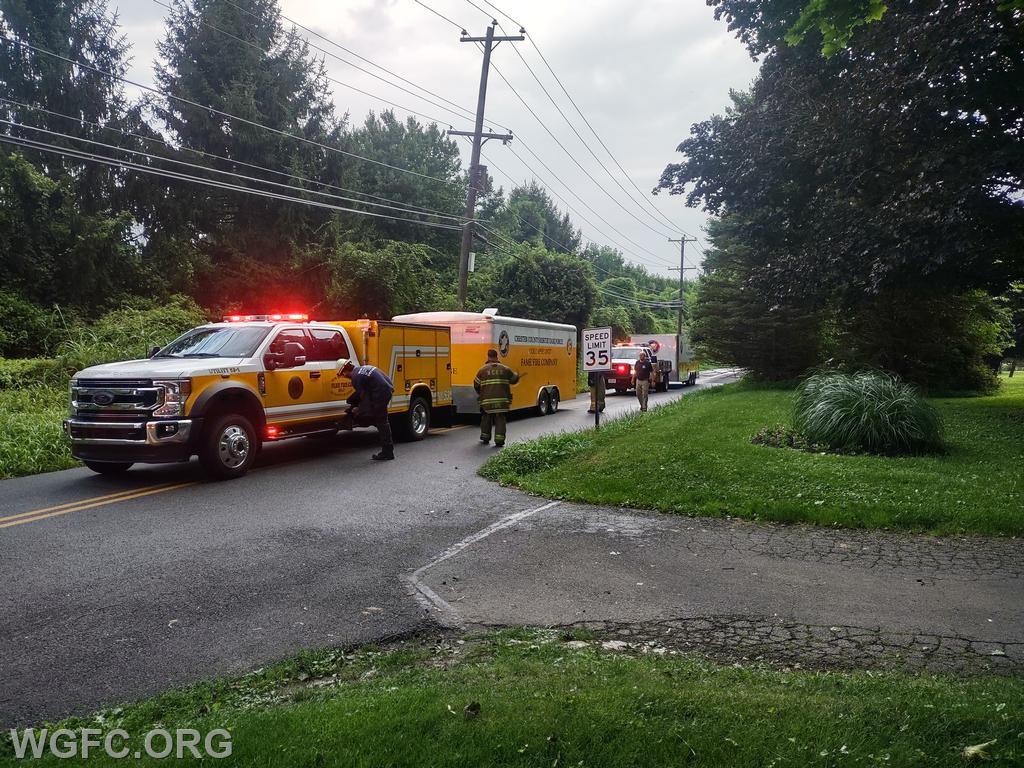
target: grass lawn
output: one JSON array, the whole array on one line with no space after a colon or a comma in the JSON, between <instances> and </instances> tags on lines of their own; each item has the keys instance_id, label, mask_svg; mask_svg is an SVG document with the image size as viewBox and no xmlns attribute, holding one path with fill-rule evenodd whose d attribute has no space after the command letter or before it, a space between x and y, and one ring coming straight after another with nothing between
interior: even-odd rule
<instances>
[{"instance_id":1,"label":"grass lawn","mask_svg":"<svg viewBox=\"0 0 1024 768\"><path fill-rule=\"evenodd\" d=\"M761 427L790 421L792 391L733 384L691 395L664 407L609 423L597 433L564 434L510 446L482 467L482 475L552 498L649 508L694 515L721 516L833 526L910 529L940 534L1024 534L1024 376L1003 379L1002 391L992 397L932 399L943 419L948 450L942 455L897 458L824 454L754 445L749 441Z\"/></svg>"},{"instance_id":2,"label":"grass lawn","mask_svg":"<svg viewBox=\"0 0 1024 768\"><path fill-rule=\"evenodd\" d=\"M413 643L396 651L319 652L275 665L239 680L206 683L89 717L64 722L63 727L122 728L135 738L127 744L134 749L149 728L227 729L231 732L232 757L205 763L247 766L545 766L919 766L962 766L964 748L986 743L990 766L1021 765L1024 760L1024 681L1004 678L947 678L889 673L816 673L719 666L692 657L619 654L600 650L595 643L581 649L570 648L553 632L516 631L442 644ZM0 764L17 765L6 731L0 742ZM100 765L125 763L101 755L90 761ZM57 765L66 762L50 757L32 764ZM467 705L478 703L478 714L467 715ZM145 766L158 760L128 760Z\"/></svg>"},{"instance_id":3,"label":"grass lawn","mask_svg":"<svg viewBox=\"0 0 1024 768\"><path fill-rule=\"evenodd\" d=\"M0 389L0 479L62 469L79 465L71 455L68 444L63 434L61 424L68 412L67 389L44 386L29 386L16 389Z\"/></svg>"}]
</instances>

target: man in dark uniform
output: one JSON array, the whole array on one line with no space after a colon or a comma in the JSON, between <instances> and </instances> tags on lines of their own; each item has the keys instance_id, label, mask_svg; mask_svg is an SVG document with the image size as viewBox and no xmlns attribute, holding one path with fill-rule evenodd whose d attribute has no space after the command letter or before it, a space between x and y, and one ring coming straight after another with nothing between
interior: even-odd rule
<instances>
[{"instance_id":1,"label":"man in dark uniform","mask_svg":"<svg viewBox=\"0 0 1024 768\"><path fill-rule=\"evenodd\" d=\"M500 448L504 445L506 437L506 414L510 410L512 399L511 386L519 381L520 375L498 361L498 352L491 348L487 354L487 362L478 372L474 380L474 385L481 410L481 434L480 439L483 444L488 444L491 439L492 427L495 446Z\"/></svg>"},{"instance_id":2,"label":"man in dark uniform","mask_svg":"<svg viewBox=\"0 0 1024 768\"><path fill-rule=\"evenodd\" d=\"M653 366L646 351L641 351L639 358L635 365L635 375L636 381L635 390L640 406L640 410L645 413L648 409L648 399L650 388L650 381L653 370Z\"/></svg>"},{"instance_id":3,"label":"man in dark uniform","mask_svg":"<svg viewBox=\"0 0 1024 768\"><path fill-rule=\"evenodd\" d=\"M393 394L394 386L390 378L376 367L371 365L356 366L352 361L347 361L342 367L339 373L342 377L351 379L354 390L354 397L349 399L355 401L357 412L361 417L357 421L371 423L376 427L380 436L381 450L371 458L378 461L394 459L394 445L388 413L388 407Z\"/></svg>"}]
</instances>

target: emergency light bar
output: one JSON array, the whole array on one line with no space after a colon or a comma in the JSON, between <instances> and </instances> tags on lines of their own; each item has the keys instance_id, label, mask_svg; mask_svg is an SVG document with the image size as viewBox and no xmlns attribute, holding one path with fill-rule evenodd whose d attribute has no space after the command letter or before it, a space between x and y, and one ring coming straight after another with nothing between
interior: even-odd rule
<instances>
[{"instance_id":1,"label":"emergency light bar","mask_svg":"<svg viewBox=\"0 0 1024 768\"><path fill-rule=\"evenodd\" d=\"M274 313L276 314L240 315L228 315L223 317L223 322L253 322L258 321L281 322L309 322L309 315L304 313Z\"/></svg>"}]
</instances>

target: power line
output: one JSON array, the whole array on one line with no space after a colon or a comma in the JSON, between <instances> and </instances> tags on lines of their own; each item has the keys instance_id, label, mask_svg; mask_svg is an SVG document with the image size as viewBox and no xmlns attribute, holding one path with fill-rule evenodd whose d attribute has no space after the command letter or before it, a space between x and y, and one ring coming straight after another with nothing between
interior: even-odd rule
<instances>
[{"instance_id":1,"label":"power line","mask_svg":"<svg viewBox=\"0 0 1024 768\"><path fill-rule=\"evenodd\" d=\"M495 5L487 0L482 0L485 4L493 9L498 13L503 16L521 29L525 30L524 26L499 8Z\"/></svg>"},{"instance_id":2,"label":"power line","mask_svg":"<svg viewBox=\"0 0 1024 768\"><path fill-rule=\"evenodd\" d=\"M517 48L515 51L521 61L546 96L575 135L601 168L626 196L635 203L635 199L632 193L628 191L598 156L590 145L579 132L550 93L522 54ZM665 233L659 231L648 225L644 224L651 231L664 236ZM651 215L645 211L641 205L639 210L647 216ZM635 219L642 224L641 220L634 215ZM672 225L673 230L677 228Z\"/></svg>"},{"instance_id":3,"label":"power line","mask_svg":"<svg viewBox=\"0 0 1024 768\"><path fill-rule=\"evenodd\" d=\"M364 56L348 48L283 14L279 14L282 18L297 27L335 47L383 71L391 76L428 94L437 99L450 105L467 114L472 114L468 109L445 97L410 80ZM230 5L253 16L252 11L247 11L229 0L224 0Z\"/></svg>"},{"instance_id":4,"label":"power line","mask_svg":"<svg viewBox=\"0 0 1024 768\"><path fill-rule=\"evenodd\" d=\"M147 158L147 159L171 163L195 169L228 176L247 181L265 184L297 192L302 192L390 210L399 210L410 214L408 209L380 203L373 203L358 199L268 180L171 158L161 156L141 151L54 131L36 126L0 119L0 124L5 124L46 134L51 136L67 139ZM461 217L447 214L424 214L439 218L462 222Z\"/></svg>"},{"instance_id":5,"label":"power line","mask_svg":"<svg viewBox=\"0 0 1024 768\"><path fill-rule=\"evenodd\" d=\"M597 180L575 157L556 136L519 93L497 66L493 65L494 70L533 117L569 158L591 181L594 185L622 210L648 229L662 237L666 235L652 228L628 209Z\"/></svg>"},{"instance_id":6,"label":"power line","mask_svg":"<svg viewBox=\"0 0 1024 768\"><path fill-rule=\"evenodd\" d=\"M405 218L339 206L327 203L252 188L152 167L114 158L14 136L0 135L0 142L53 153L82 160L196 184L246 193L257 196L302 204L342 212L406 222L439 229L460 230L460 226Z\"/></svg>"},{"instance_id":7,"label":"power line","mask_svg":"<svg viewBox=\"0 0 1024 768\"><path fill-rule=\"evenodd\" d=\"M450 24L457 29L459 29L462 35L468 35L466 28L426 4L420 0L413 0L418 4L433 14Z\"/></svg>"},{"instance_id":8,"label":"power line","mask_svg":"<svg viewBox=\"0 0 1024 768\"><path fill-rule=\"evenodd\" d=\"M513 47L514 51L526 69L551 103L559 114L581 143L611 180L616 184L623 194L636 205L636 201L631 192L625 188L611 171L598 156L587 141L583 137L576 128L543 83L518 48ZM620 205L621 208L628 213L641 224L657 234L663 237L667 236L664 232L660 232L644 222L622 206ZM490 14L489 14L472 0L466 0L467 3L484 15L490 17ZM588 176L595 185L599 183L577 162L577 164ZM559 142L549 130L548 132L552 137L567 154L569 154L567 149ZM637 208L646 216L650 216L650 213L645 210L642 205ZM540 122L539 118L531 110L531 114ZM496 22L499 28L504 32L504 30L501 24ZM598 185L606 195L610 195L607 191ZM677 229L670 221L669 226L673 229ZM500 12L500 10L492 4L488 4L494 8ZM522 102L522 98L517 92L516 95ZM620 170L628 177L624 170L620 166ZM660 216L660 211L654 210ZM651 202L645 200L650 206ZM536 47L531 38L531 43ZM547 131L547 126L542 125ZM507 79L505 84L508 84ZM562 86L564 92L564 86Z\"/></svg>"},{"instance_id":9,"label":"power line","mask_svg":"<svg viewBox=\"0 0 1024 768\"><path fill-rule=\"evenodd\" d=\"M595 225L569 203L541 176L534 171L514 150L513 154L534 178L539 181L570 211L593 230L610 242L621 252L630 256L640 264L654 268L655 266L623 246L612 237ZM517 183L508 173L485 157L488 161L489 166L494 168L504 175L514 187ZM559 243L565 250L570 250L563 244Z\"/></svg>"},{"instance_id":10,"label":"power line","mask_svg":"<svg viewBox=\"0 0 1024 768\"><path fill-rule=\"evenodd\" d=\"M594 215L601 218L601 214L594 209L553 171L548 164L535 153L525 141L520 137L520 143L526 151L550 173L568 193L578 200L584 207ZM644 252L654 259L659 260L663 258L631 238L609 222L605 221L606 225L613 231L636 248ZM543 182L543 178L510 146L511 153L537 178ZM630 251L590 222L591 227L601 233L609 240L613 242L624 252ZM589 221L574 209L563 199L563 203L584 220ZM639 261L643 263L644 259L632 254ZM653 263L647 262L649 266L656 267ZM546 186L551 187L549 183L545 182Z\"/></svg>"},{"instance_id":11,"label":"power line","mask_svg":"<svg viewBox=\"0 0 1024 768\"><path fill-rule=\"evenodd\" d=\"M636 184L599 134L573 98L541 50L532 34L527 34L528 40L552 77L575 110L619 170L639 195L639 199L644 201L654 213L658 216L672 229L679 229L678 225L671 221ZM524 26L488 0L482 0L487 5L525 31ZM687 231L682 234L691 235Z\"/></svg>"},{"instance_id":12,"label":"power line","mask_svg":"<svg viewBox=\"0 0 1024 768\"><path fill-rule=\"evenodd\" d=\"M447 184L456 183L452 181L406 169L356 154L310 139L278 129L178 96L163 92L158 89L100 69L91 65L68 58L31 44L13 38L0 32L0 37L12 43L114 79L170 99L249 125L329 151L403 173Z\"/></svg>"},{"instance_id":13,"label":"power line","mask_svg":"<svg viewBox=\"0 0 1024 768\"><path fill-rule=\"evenodd\" d=\"M278 176L385 202L412 213L426 213L447 216L461 220L461 218L439 210L402 202L381 196L321 181L289 172L274 169L185 146L175 147L163 139L123 130L107 125L92 122L37 106L27 104L6 98L0 96L0 101L25 109L43 113L79 124L93 127L131 137L150 143L155 143L177 152L184 152L223 161L228 163L274 174Z\"/></svg>"},{"instance_id":14,"label":"power line","mask_svg":"<svg viewBox=\"0 0 1024 768\"><path fill-rule=\"evenodd\" d=\"M367 70L323 49L302 37L308 45L324 54L332 57L387 84L424 101L462 119L462 115L445 106L395 84ZM379 100L392 106L419 116L436 123L450 124L450 120L435 117L396 103L378 95L369 92L329 75L325 75L327 80L343 87L350 89ZM207 21L197 14L193 17L199 24L217 32L238 42L262 52L265 56L271 56L271 52L251 41L246 40ZM156 4L173 12L173 8L160 0L151 0ZM252 13L235 5L228 0L223 0L243 12L255 17Z\"/></svg>"}]
</instances>

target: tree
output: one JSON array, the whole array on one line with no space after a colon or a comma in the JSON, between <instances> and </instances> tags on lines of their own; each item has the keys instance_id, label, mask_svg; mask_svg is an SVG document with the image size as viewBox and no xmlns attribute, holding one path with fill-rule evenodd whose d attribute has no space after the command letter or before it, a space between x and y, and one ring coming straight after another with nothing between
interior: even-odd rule
<instances>
[{"instance_id":1,"label":"tree","mask_svg":"<svg viewBox=\"0 0 1024 768\"><path fill-rule=\"evenodd\" d=\"M595 302L596 286L590 267L580 256L549 251L537 246L521 246L516 248L515 254L496 265L490 295L484 296L484 305L498 307L501 314L541 319L584 327L590 317Z\"/></svg>"},{"instance_id":2,"label":"tree","mask_svg":"<svg viewBox=\"0 0 1024 768\"><path fill-rule=\"evenodd\" d=\"M581 243L581 236L568 214L559 211L545 189L534 180L527 185L514 187L509 194L504 206L493 213L499 229L514 241L522 243L533 243L551 251L566 253L578 253Z\"/></svg>"},{"instance_id":3,"label":"tree","mask_svg":"<svg viewBox=\"0 0 1024 768\"><path fill-rule=\"evenodd\" d=\"M229 158L220 168L253 176L253 169L241 163L263 166L322 181L341 175L345 167L336 154L292 137L297 136L325 145L340 144L342 125L334 116L323 64L311 58L307 44L294 29L283 29L277 0L173 0L165 36L157 46L163 60L157 66L155 78L163 91L185 100L155 99L152 106L176 144ZM204 190L202 206L194 206L195 187L182 183L158 181L153 211L147 222L151 231L150 253L186 262L175 264L181 274L192 274L193 290L205 306L225 306L274 289L283 294L308 292L310 286L302 277L298 256L331 217L329 212L228 191ZM265 126L271 130L213 113L207 107Z\"/></svg>"},{"instance_id":4,"label":"tree","mask_svg":"<svg viewBox=\"0 0 1024 768\"><path fill-rule=\"evenodd\" d=\"M326 305L318 308L335 317L368 317L376 319L390 319L393 315L439 309L454 303L449 284L439 279L431 264L435 256L429 246L395 241L382 240L362 243L341 242L327 257L326 274L328 282Z\"/></svg>"},{"instance_id":5,"label":"tree","mask_svg":"<svg viewBox=\"0 0 1024 768\"><path fill-rule=\"evenodd\" d=\"M908 295L923 287L944 293L953 304L978 289L998 294L1024 273L1024 154L1021 150L1024 103L1024 28L989 3L901 2L880 21L858 31L857 45L823 61L812 48L768 48L760 74L750 94L733 94L733 106L725 113L695 126L679 148L685 159L666 168L659 186L730 220L731 237L743 245L743 268L733 271L739 286L767 304L851 319L870 311L880 295ZM753 49L782 35L778 17L732 19ZM728 7L751 10L752 4L734 3Z\"/></svg>"},{"instance_id":6,"label":"tree","mask_svg":"<svg viewBox=\"0 0 1024 768\"><path fill-rule=\"evenodd\" d=\"M403 205L456 217L463 216L466 182L461 169L461 161L457 144L433 123L425 126L412 117L402 121L387 109L378 116L372 113L348 138L350 151L371 159L420 174L415 175L367 162L353 161L344 183L375 196L390 199ZM369 220L364 217L352 216L352 225L362 231L372 230L387 238L426 242L451 253L452 268L456 268L460 233L384 219ZM433 217L428 214L407 213L368 207L378 213L385 213L404 218L422 218L439 223L458 225L458 220Z\"/></svg>"},{"instance_id":7,"label":"tree","mask_svg":"<svg viewBox=\"0 0 1024 768\"><path fill-rule=\"evenodd\" d=\"M131 141L94 124L127 129L138 125L138 113L128 111L121 81L88 68L74 66L70 61L82 61L94 68L120 77L127 71L129 46L117 27L117 15L109 11L105 0L0 0L0 32L53 54L40 53L6 39L0 46L0 88L7 99L26 106L0 103L0 116L7 120L81 138L131 146ZM51 177L68 178L83 210L91 214L109 208L116 186L125 176L108 167L65 158L49 152L26 150L24 154ZM64 147L89 149L76 141L3 124L1 132Z\"/></svg>"},{"instance_id":8,"label":"tree","mask_svg":"<svg viewBox=\"0 0 1024 768\"><path fill-rule=\"evenodd\" d=\"M746 368L756 377L769 380L786 380L799 376L822 361L826 335L822 315L809 306L792 303L778 303L760 293L756 284L748 279L750 255L743 241L743 231L732 216L710 223L708 235L713 247L707 253L704 265L706 273L698 282L691 307L691 340L702 356L716 361Z\"/></svg>"},{"instance_id":9,"label":"tree","mask_svg":"<svg viewBox=\"0 0 1024 768\"><path fill-rule=\"evenodd\" d=\"M827 57L834 55L848 45L859 27L879 21L890 9L890 3L882 0L710 0L707 4L715 6L715 19L727 18L730 29L739 29L741 37L756 55L767 52L771 47L783 45L797 46L810 37L820 41L821 53ZM1024 0L995 0L997 10L1007 13L1024 12Z\"/></svg>"},{"instance_id":10,"label":"tree","mask_svg":"<svg viewBox=\"0 0 1024 768\"><path fill-rule=\"evenodd\" d=\"M127 294L142 290L146 283L145 271L130 237L131 218L126 214L111 216L80 211L69 179L53 180L36 170L28 160L17 154L0 153L0 282L6 291L38 306L47 307L57 304L76 309L87 315L112 304Z\"/></svg>"}]
</instances>

